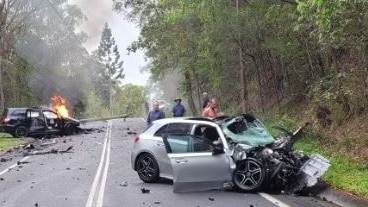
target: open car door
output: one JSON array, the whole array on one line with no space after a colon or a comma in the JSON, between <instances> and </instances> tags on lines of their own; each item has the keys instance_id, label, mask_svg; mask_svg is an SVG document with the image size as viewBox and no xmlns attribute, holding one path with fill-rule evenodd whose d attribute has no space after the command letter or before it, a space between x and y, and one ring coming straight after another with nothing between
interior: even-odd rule
<instances>
[{"instance_id":1,"label":"open car door","mask_svg":"<svg viewBox=\"0 0 368 207\"><path fill-rule=\"evenodd\" d=\"M178 192L201 191L206 190L219 189L223 188L223 184L232 180L232 172L230 167L231 163L231 158L225 153L222 146L216 146L208 140L201 137L189 135L166 135L163 139L173 170L173 191Z\"/></svg>"}]
</instances>

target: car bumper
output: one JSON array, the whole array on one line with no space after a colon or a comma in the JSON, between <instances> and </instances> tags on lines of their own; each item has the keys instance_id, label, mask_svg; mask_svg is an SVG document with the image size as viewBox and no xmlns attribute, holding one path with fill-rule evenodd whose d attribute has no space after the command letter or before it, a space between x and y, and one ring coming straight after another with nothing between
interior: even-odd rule
<instances>
[{"instance_id":1,"label":"car bumper","mask_svg":"<svg viewBox=\"0 0 368 207\"><path fill-rule=\"evenodd\" d=\"M0 125L0 132L9 133L10 133L14 132L15 126L11 125Z\"/></svg>"}]
</instances>

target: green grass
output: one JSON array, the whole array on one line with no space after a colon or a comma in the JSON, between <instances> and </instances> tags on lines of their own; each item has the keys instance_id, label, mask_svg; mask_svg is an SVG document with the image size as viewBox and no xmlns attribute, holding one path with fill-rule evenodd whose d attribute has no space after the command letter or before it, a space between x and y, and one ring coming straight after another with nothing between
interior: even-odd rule
<instances>
[{"instance_id":1,"label":"green grass","mask_svg":"<svg viewBox=\"0 0 368 207\"><path fill-rule=\"evenodd\" d=\"M359 163L351 161L347 158L342 155L336 154L330 150L328 146L321 145L318 139L307 137L298 141L295 145L295 149L304 151L306 154L310 154L317 153L321 154L330 160L331 165L329 169L323 177L325 181L335 188L350 192L359 196L368 197L368 165L364 163Z\"/></svg>"},{"instance_id":2,"label":"green grass","mask_svg":"<svg viewBox=\"0 0 368 207\"><path fill-rule=\"evenodd\" d=\"M0 133L0 153L12 148L13 147L26 142L26 139L24 138L13 138L11 135L3 133Z\"/></svg>"}]
</instances>

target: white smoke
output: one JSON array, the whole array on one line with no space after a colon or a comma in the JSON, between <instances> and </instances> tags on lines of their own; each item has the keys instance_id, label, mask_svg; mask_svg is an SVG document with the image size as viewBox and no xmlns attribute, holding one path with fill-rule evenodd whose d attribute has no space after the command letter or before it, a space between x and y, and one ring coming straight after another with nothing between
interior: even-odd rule
<instances>
[{"instance_id":1,"label":"white smoke","mask_svg":"<svg viewBox=\"0 0 368 207\"><path fill-rule=\"evenodd\" d=\"M112 7L112 0L69 0L68 3L71 4L75 4L80 7L82 11L87 18L87 21L81 26L80 30L84 31L88 36L88 38L84 45L88 51L95 50L98 46L100 39L102 30L105 23L110 21L113 16Z\"/></svg>"}]
</instances>

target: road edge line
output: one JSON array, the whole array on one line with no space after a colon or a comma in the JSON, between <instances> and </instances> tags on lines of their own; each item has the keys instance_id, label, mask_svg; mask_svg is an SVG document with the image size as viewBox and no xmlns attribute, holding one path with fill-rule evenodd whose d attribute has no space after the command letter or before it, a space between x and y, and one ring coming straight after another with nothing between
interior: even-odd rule
<instances>
[{"instance_id":1,"label":"road edge line","mask_svg":"<svg viewBox=\"0 0 368 207\"><path fill-rule=\"evenodd\" d=\"M9 171L19 165L16 163L10 166L4 170L0 172L0 176L4 175L5 173L9 172ZM19 161L22 162L26 161L29 157L30 156L28 156L27 156L23 158Z\"/></svg>"},{"instance_id":2,"label":"road edge line","mask_svg":"<svg viewBox=\"0 0 368 207\"><path fill-rule=\"evenodd\" d=\"M104 194L105 189L106 185L107 177L109 166L110 160L111 142L111 136L112 132L111 128L110 128L107 147L107 152L105 164L104 169L100 186L100 188L97 200L96 207L101 207L103 206Z\"/></svg>"},{"instance_id":3,"label":"road edge line","mask_svg":"<svg viewBox=\"0 0 368 207\"><path fill-rule=\"evenodd\" d=\"M85 207L92 207L94 198L97 188L99 179L100 179L101 170L104 162L105 162L105 157L107 144L107 140L110 126L110 122L108 122L108 130L105 136L104 144L102 153L99 165L98 166L97 171L95 175L87 201Z\"/></svg>"},{"instance_id":4,"label":"road edge line","mask_svg":"<svg viewBox=\"0 0 368 207\"><path fill-rule=\"evenodd\" d=\"M268 194L264 193L256 193L265 199L269 201L275 205L279 207L291 207L291 206L283 202Z\"/></svg>"}]
</instances>

